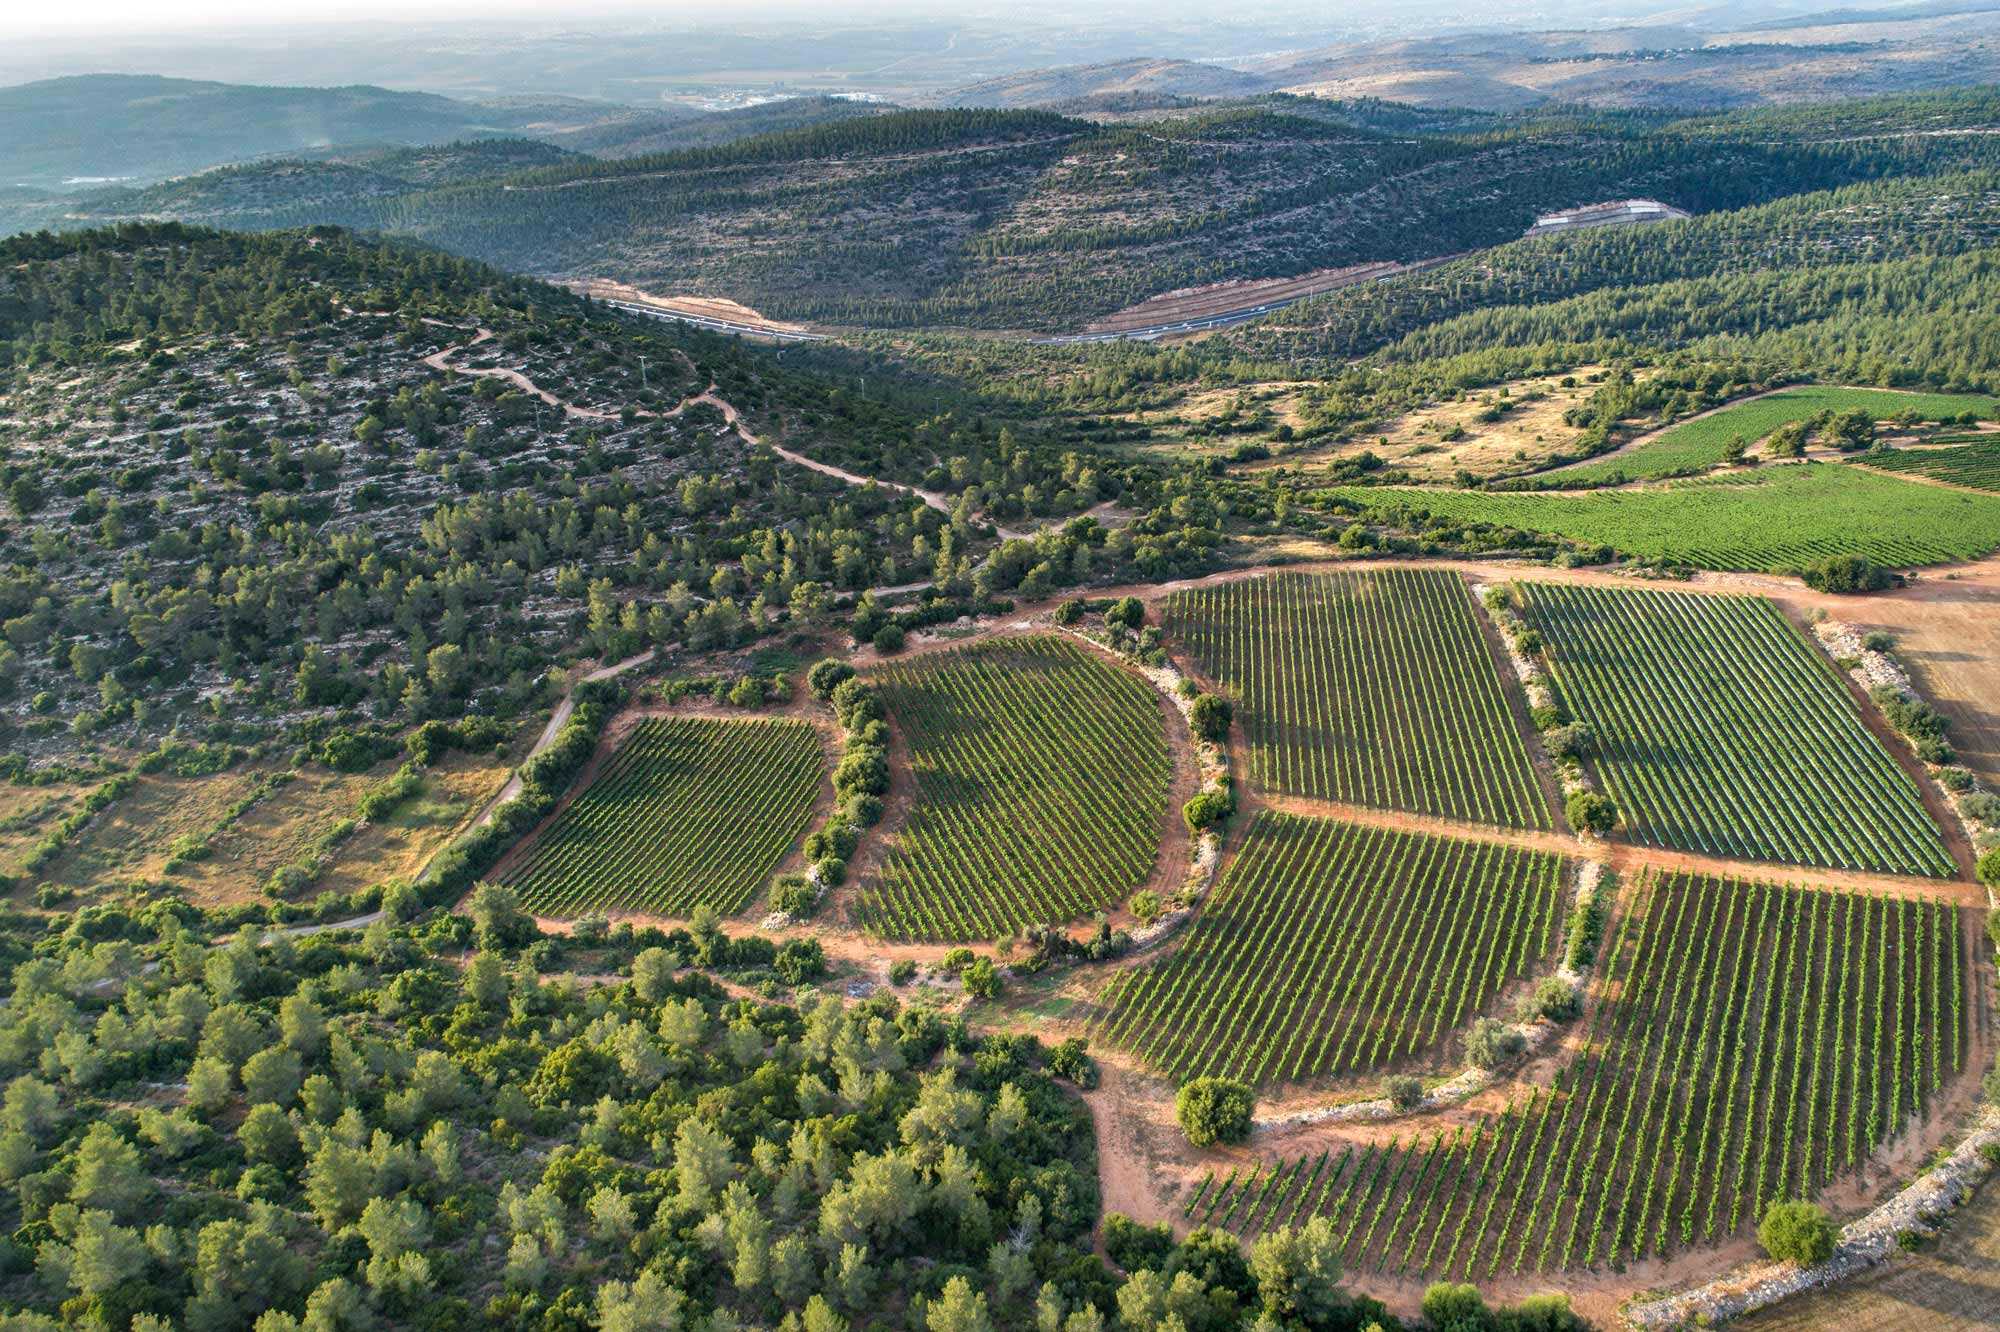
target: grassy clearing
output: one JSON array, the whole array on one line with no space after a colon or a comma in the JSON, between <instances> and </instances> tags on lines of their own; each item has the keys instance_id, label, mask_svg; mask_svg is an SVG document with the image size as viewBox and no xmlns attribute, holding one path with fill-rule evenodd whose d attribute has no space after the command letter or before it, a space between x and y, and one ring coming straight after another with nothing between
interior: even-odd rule
<instances>
[{"instance_id":1,"label":"grassy clearing","mask_svg":"<svg viewBox=\"0 0 2000 1332\"><path fill-rule=\"evenodd\" d=\"M2000 401L1984 395L1907 392L1821 386L1801 386L1747 400L1665 429L1651 440L1617 455L1551 471L1540 478L1555 486L1583 486L1693 474L1725 462L1735 442L1752 445L1781 426L1811 418L1821 412L1866 411L1878 421L1909 412L1926 421L1950 420L1970 411L1989 418L2000 406Z\"/></svg>"},{"instance_id":2,"label":"grassy clearing","mask_svg":"<svg viewBox=\"0 0 2000 1332\"><path fill-rule=\"evenodd\" d=\"M1342 486L1329 492L1383 518L1417 513L1447 522L1495 524L1610 547L1631 556L1717 570L1792 572L1833 556L1861 555L1892 568L1977 560L2000 547L2000 498L1961 493L1842 465L1783 465L1638 489L1569 496Z\"/></svg>"}]
</instances>

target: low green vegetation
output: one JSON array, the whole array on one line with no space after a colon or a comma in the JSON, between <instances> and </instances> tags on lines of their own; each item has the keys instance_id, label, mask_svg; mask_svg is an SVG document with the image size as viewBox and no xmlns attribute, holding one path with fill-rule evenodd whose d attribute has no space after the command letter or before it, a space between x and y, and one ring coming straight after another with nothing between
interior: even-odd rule
<instances>
[{"instance_id":1,"label":"low green vegetation","mask_svg":"<svg viewBox=\"0 0 2000 1332\"><path fill-rule=\"evenodd\" d=\"M1151 874L1158 858L1172 770L1160 702L1147 682L1069 639L1041 635L1002 638L886 666L869 674L909 752L912 807L875 873L859 890L855 912L869 930L889 937L943 940L993 939L1024 932L1031 926L1067 922L1122 900Z\"/></svg>"},{"instance_id":2,"label":"low green vegetation","mask_svg":"<svg viewBox=\"0 0 2000 1332\"><path fill-rule=\"evenodd\" d=\"M787 720L668 717L645 720L621 745L604 769L509 868L503 878L518 887L525 905L541 916L570 917L612 909L684 918L700 907L731 915L748 905L803 834L825 776L819 735L809 723Z\"/></svg>"},{"instance_id":3,"label":"low green vegetation","mask_svg":"<svg viewBox=\"0 0 2000 1332\"><path fill-rule=\"evenodd\" d=\"M1834 556L1859 555L1890 568L1976 560L2000 548L2000 499L1907 482L1854 467L1813 464L1766 467L1753 472L1576 496L1350 487L1324 492L1346 505L1381 519L1491 525L1548 534L1644 559L1705 569L1790 572Z\"/></svg>"},{"instance_id":4,"label":"low green vegetation","mask_svg":"<svg viewBox=\"0 0 2000 1332\"><path fill-rule=\"evenodd\" d=\"M1246 780L1253 786L1285 794L1518 827L1547 828L1549 815L1465 581L1444 570L1387 569L1337 574L1280 574L1192 589L1169 597L1162 617L1170 646L1233 697L1247 752Z\"/></svg>"},{"instance_id":5,"label":"low green vegetation","mask_svg":"<svg viewBox=\"0 0 2000 1332\"><path fill-rule=\"evenodd\" d=\"M1985 395L1898 392L1888 390L1823 386L1804 386L1784 389L1731 405L1665 429L1645 442L1613 456L1540 474L1535 479L1538 485L1579 487L1691 474L1734 459L1746 447L1758 444L1781 427L1824 417L1853 419L1854 432L1840 436L1835 427L1849 422L1830 418L1819 432L1838 448L1859 449L1873 443L1874 423L1892 418L1947 423L1968 415L1991 419L2000 402Z\"/></svg>"},{"instance_id":6,"label":"low green vegetation","mask_svg":"<svg viewBox=\"0 0 2000 1332\"><path fill-rule=\"evenodd\" d=\"M1585 759L1608 789L1627 835L1640 843L1739 858L1950 877L1956 867L1914 784L1874 736L1833 668L1771 602L1760 598L1526 582L1517 585L1523 616L1541 636L1558 706L1588 727L1592 741Z\"/></svg>"}]
</instances>

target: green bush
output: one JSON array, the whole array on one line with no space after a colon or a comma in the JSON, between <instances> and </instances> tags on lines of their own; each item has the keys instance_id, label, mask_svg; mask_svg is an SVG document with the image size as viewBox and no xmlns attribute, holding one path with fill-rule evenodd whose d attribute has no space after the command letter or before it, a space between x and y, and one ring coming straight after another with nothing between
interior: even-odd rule
<instances>
[{"instance_id":1,"label":"green bush","mask_svg":"<svg viewBox=\"0 0 2000 1332\"><path fill-rule=\"evenodd\" d=\"M1858 555L1832 557L1801 570L1801 577L1810 588L1825 593L1852 594L1876 591L1889 587L1893 580L1891 572Z\"/></svg>"},{"instance_id":2,"label":"green bush","mask_svg":"<svg viewBox=\"0 0 2000 1332\"><path fill-rule=\"evenodd\" d=\"M1984 852L1977 861L1977 875L1980 882L1988 887L2000 888L2000 846L1995 846Z\"/></svg>"},{"instance_id":3,"label":"green bush","mask_svg":"<svg viewBox=\"0 0 2000 1332\"><path fill-rule=\"evenodd\" d=\"M1242 1083L1219 1077L1201 1077L1182 1085L1176 1097L1176 1117L1190 1145L1201 1147L1222 1143L1236 1143L1247 1139L1251 1128L1254 1097L1252 1089Z\"/></svg>"},{"instance_id":4,"label":"green bush","mask_svg":"<svg viewBox=\"0 0 2000 1332\"><path fill-rule=\"evenodd\" d=\"M1821 1208L1809 1202L1773 1201L1767 1208L1758 1228L1758 1238L1768 1255L1779 1261L1790 1261L1809 1266L1827 1261L1833 1254L1837 1238L1836 1228Z\"/></svg>"},{"instance_id":5,"label":"green bush","mask_svg":"<svg viewBox=\"0 0 2000 1332\"><path fill-rule=\"evenodd\" d=\"M1183 810L1184 821L1191 834L1198 835L1206 829L1224 822L1235 812L1235 801L1232 791L1225 789L1199 792L1185 803Z\"/></svg>"},{"instance_id":6,"label":"green bush","mask_svg":"<svg viewBox=\"0 0 2000 1332\"><path fill-rule=\"evenodd\" d=\"M1465 1049L1468 1060L1480 1068L1490 1070L1521 1054L1525 1048L1525 1039L1520 1033L1491 1018L1482 1018L1475 1022L1465 1037Z\"/></svg>"},{"instance_id":7,"label":"green bush","mask_svg":"<svg viewBox=\"0 0 2000 1332\"><path fill-rule=\"evenodd\" d=\"M1411 1075L1398 1075L1388 1078L1385 1084L1385 1094L1398 1111L1409 1112L1422 1104L1425 1093L1421 1080Z\"/></svg>"},{"instance_id":8,"label":"green bush","mask_svg":"<svg viewBox=\"0 0 2000 1332\"><path fill-rule=\"evenodd\" d=\"M1213 743L1219 743L1226 739L1233 716L1233 709L1228 699L1214 694L1201 694L1193 700L1189 712L1191 727L1198 736Z\"/></svg>"},{"instance_id":9,"label":"green bush","mask_svg":"<svg viewBox=\"0 0 2000 1332\"><path fill-rule=\"evenodd\" d=\"M773 882L770 894L770 906L773 911L798 919L809 917L816 910L819 900L818 888L803 875L781 875Z\"/></svg>"},{"instance_id":10,"label":"green bush","mask_svg":"<svg viewBox=\"0 0 2000 1332\"><path fill-rule=\"evenodd\" d=\"M826 658L818 662L808 671L807 682L812 695L822 700L830 699L838 687L854 677L855 672L852 666L835 658Z\"/></svg>"},{"instance_id":11,"label":"green bush","mask_svg":"<svg viewBox=\"0 0 2000 1332\"><path fill-rule=\"evenodd\" d=\"M1570 827L1579 834L1605 835L1617 826L1618 818L1616 806L1609 798L1599 793L1580 790L1570 794L1565 803L1565 814Z\"/></svg>"},{"instance_id":12,"label":"green bush","mask_svg":"<svg viewBox=\"0 0 2000 1332\"><path fill-rule=\"evenodd\" d=\"M1533 1017L1559 1022L1573 1020L1581 1011L1581 996L1576 986L1556 976L1549 976L1541 979L1535 986L1528 1000L1527 1008Z\"/></svg>"},{"instance_id":13,"label":"green bush","mask_svg":"<svg viewBox=\"0 0 2000 1332\"><path fill-rule=\"evenodd\" d=\"M1088 1054L1085 1040L1080 1037L1071 1037L1051 1048L1047 1058L1047 1069L1056 1076L1066 1079L1082 1089L1095 1088L1098 1079L1096 1063Z\"/></svg>"},{"instance_id":14,"label":"green bush","mask_svg":"<svg viewBox=\"0 0 2000 1332\"><path fill-rule=\"evenodd\" d=\"M1489 1323L1488 1309L1477 1288L1469 1284L1440 1282L1429 1286L1421 1299L1421 1313L1426 1323L1433 1329L1486 1328Z\"/></svg>"}]
</instances>

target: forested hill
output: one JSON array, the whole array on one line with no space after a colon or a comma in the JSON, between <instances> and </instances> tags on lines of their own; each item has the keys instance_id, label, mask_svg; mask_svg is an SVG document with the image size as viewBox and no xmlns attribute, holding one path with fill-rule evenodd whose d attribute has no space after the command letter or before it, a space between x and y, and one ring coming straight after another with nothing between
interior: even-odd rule
<instances>
[{"instance_id":1,"label":"forested hill","mask_svg":"<svg viewBox=\"0 0 2000 1332\"><path fill-rule=\"evenodd\" d=\"M339 191L295 188L293 204L267 194L255 210L203 197L198 181L148 210L258 228L327 221L411 237L522 272L616 277L666 292L726 295L774 314L856 325L1062 329L1161 291L1227 278L1284 275L1372 260L1425 258L1511 241L1544 209L1633 194L1660 198L1696 213L1733 209L1867 180L1990 166L2000 162L2000 137L1974 132L2000 121L1992 94L1981 92L1679 121L1653 114L1560 112L1425 122L1277 98L1136 124L1099 126L1042 112L901 112L852 119L706 148L611 162L581 161L438 188ZM121 216L115 198L83 212L99 222Z\"/></svg>"},{"instance_id":2,"label":"forested hill","mask_svg":"<svg viewBox=\"0 0 2000 1332\"><path fill-rule=\"evenodd\" d=\"M744 650L817 624L877 586L920 585L950 614L1028 583L1044 591L1091 576L1162 576L1204 567L1217 525L1204 480L1006 430L929 392L905 405L878 371L867 394L850 381L796 371L731 339L607 313L564 291L405 243L370 243L330 229L247 236L162 224L0 242L0 625L0 727L12 762L148 745L187 728L243 742L283 734L306 746L381 725L519 711L543 701L548 667L588 656ZM851 482L780 459L726 423L724 404L762 437L859 474L928 489L932 497ZM1070 519L1113 499L1139 516L1116 532ZM1035 533L1002 543L997 528Z\"/></svg>"}]
</instances>

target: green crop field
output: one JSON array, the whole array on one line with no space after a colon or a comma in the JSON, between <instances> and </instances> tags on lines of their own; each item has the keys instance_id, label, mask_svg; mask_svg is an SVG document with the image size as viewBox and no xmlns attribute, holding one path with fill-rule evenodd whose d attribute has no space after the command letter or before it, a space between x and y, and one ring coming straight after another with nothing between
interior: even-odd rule
<instances>
[{"instance_id":1,"label":"green crop field","mask_svg":"<svg viewBox=\"0 0 2000 1332\"><path fill-rule=\"evenodd\" d=\"M1401 509L1447 521L1495 524L1611 547L1628 555L1709 569L1792 572L1833 556L1860 555L1891 567L1908 567L1979 559L2000 547L2000 497L1961 493L1839 464L1781 465L1642 488L1577 495L1548 495L1378 487L1341 487L1329 492L1382 516Z\"/></svg>"},{"instance_id":2,"label":"green crop field","mask_svg":"<svg viewBox=\"0 0 2000 1332\"><path fill-rule=\"evenodd\" d=\"M1552 684L1560 704L1593 733L1588 761L1617 802L1629 836L1640 843L1719 855L1824 867L1949 876L1956 868L1912 781L1867 729L1857 706L1833 667L1769 601L1761 598L1520 583L1523 615L1544 637Z\"/></svg>"},{"instance_id":3,"label":"green crop field","mask_svg":"<svg viewBox=\"0 0 2000 1332\"><path fill-rule=\"evenodd\" d=\"M1938 903L1685 877L1645 878L1635 885L1633 910L1603 951L1613 985L1593 1009L1581 1042L1554 1080L1493 1117L1256 1165L1203 1188L1185 1206L1190 1219L1253 1234L1322 1213L1341 1226L1346 1267L1401 1276L1475 1278L1618 1265L1743 1233L1771 1199L1810 1197L1851 1173L1914 1118L1927 1114L1944 1080L1962 1070L1966 1046L1966 942L1956 908Z\"/></svg>"},{"instance_id":4,"label":"green crop field","mask_svg":"<svg viewBox=\"0 0 2000 1332\"><path fill-rule=\"evenodd\" d=\"M1290 1081L1378 1068L1434 1049L1508 983L1554 950L1563 863L1557 856L1476 842L1395 832L1265 811L1258 815L1226 876L1175 951L1163 960L1123 972L1103 998L1096 1038L1124 1047L1176 1079L1216 1073L1254 1082Z\"/></svg>"},{"instance_id":5,"label":"green crop field","mask_svg":"<svg viewBox=\"0 0 2000 1332\"><path fill-rule=\"evenodd\" d=\"M1292 795L1518 827L1547 827L1550 818L1465 581L1453 573L1437 570L1386 569L1328 575L1282 574L1178 592L1166 602L1164 621L1170 644L1235 699L1247 749L1247 779L1260 788Z\"/></svg>"},{"instance_id":6,"label":"green crop field","mask_svg":"<svg viewBox=\"0 0 2000 1332\"><path fill-rule=\"evenodd\" d=\"M1157 859L1172 773L1160 703L1153 687L1067 638L1040 636L996 640L887 666L872 675L910 754L916 801L880 872L859 892L855 914L867 928L885 937L948 940L999 938L1036 924L1068 921L1119 901L1150 876Z\"/></svg>"},{"instance_id":7,"label":"green crop field","mask_svg":"<svg viewBox=\"0 0 2000 1332\"><path fill-rule=\"evenodd\" d=\"M504 878L518 888L527 909L542 915L573 916L612 908L683 917L702 905L730 915L747 906L806 830L825 773L819 734L807 723L789 720L649 718L624 742L599 776L563 812Z\"/></svg>"},{"instance_id":8,"label":"green crop field","mask_svg":"<svg viewBox=\"0 0 2000 1332\"><path fill-rule=\"evenodd\" d=\"M1620 454L1537 474L1535 481L1553 486L1583 486L1688 474L1723 463L1735 439L1752 445L1779 427L1826 412L1843 413L1859 409L1880 420L1909 411L1925 421L1951 420L1969 411L1991 418L2000 403L1985 395L1911 392L1803 385L1743 401L1665 429L1655 437Z\"/></svg>"},{"instance_id":9,"label":"green crop field","mask_svg":"<svg viewBox=\"0 0 2000 1332\"><path fill-rule=\"evenodd\" d=\"M1885 450L1862 455L1854 461L1874 470L1921 476L1955 485L2000 492L2000 436L1992 436L1947 447Z\"/></svg>"}]
</instances>

